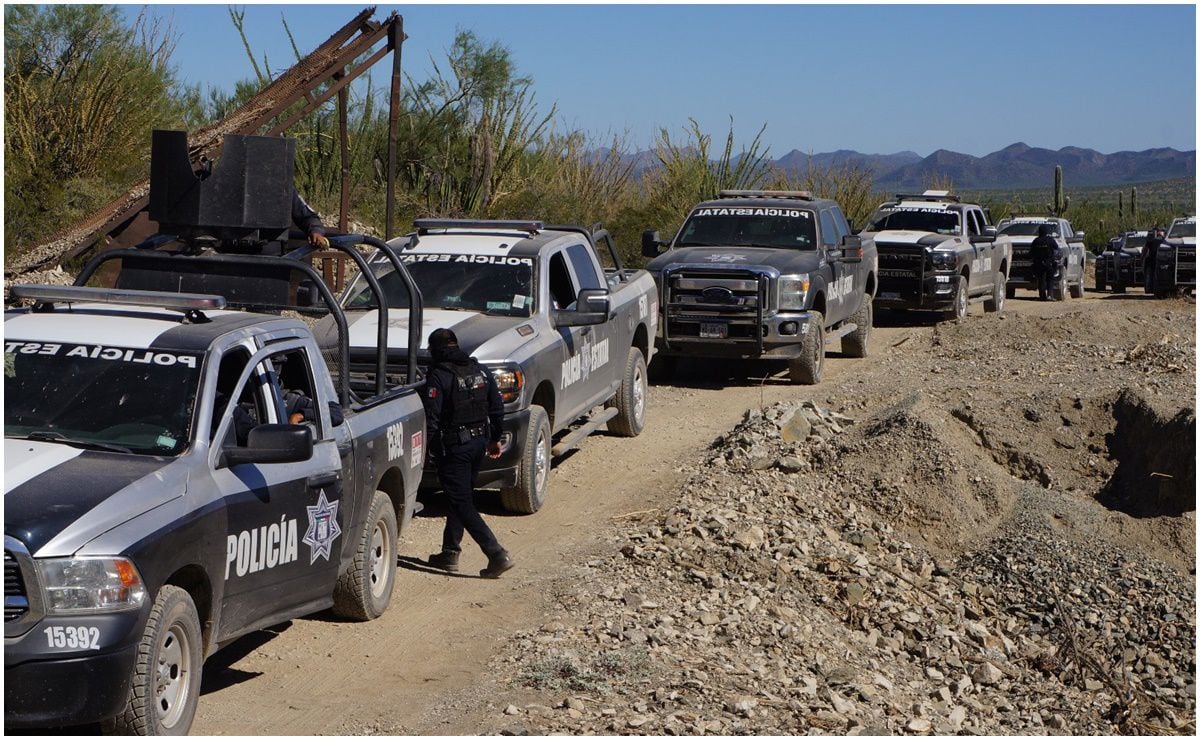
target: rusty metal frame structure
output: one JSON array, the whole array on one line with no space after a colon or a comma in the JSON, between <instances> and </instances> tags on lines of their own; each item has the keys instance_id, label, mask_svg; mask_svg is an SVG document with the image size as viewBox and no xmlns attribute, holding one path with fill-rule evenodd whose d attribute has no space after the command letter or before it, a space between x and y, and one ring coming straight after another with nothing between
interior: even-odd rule
<instances>
[{"instance_id":1,"label":"rusty metal frame structure","mask_svg":"<svg viewBox=\"0 0 1200 740\"><path fill-rule=\"evenodd\" d=\"M403 18L394 12L381 22L371 20L376 7L368 7L296 64L260 90L251 99L224 118L189 135L189 157L196 167L202 158L215 159L219 154L225 134L258 135L278 136L337 95L341 165L340 230L346 231L350 181L348 130L348 85L389 54L393 56L390 78L385 240L393 237L394 226L401 72L401 49L404 39ZM81 257L107 236L121 233L149 204L149 180L143 180L118 199L51 237L43 245L62 242L62 250L43 257L38 263L19 266L18 273ZM387 41L381 48L374 48L382 41Z\"/></svg>"}]
</instances>

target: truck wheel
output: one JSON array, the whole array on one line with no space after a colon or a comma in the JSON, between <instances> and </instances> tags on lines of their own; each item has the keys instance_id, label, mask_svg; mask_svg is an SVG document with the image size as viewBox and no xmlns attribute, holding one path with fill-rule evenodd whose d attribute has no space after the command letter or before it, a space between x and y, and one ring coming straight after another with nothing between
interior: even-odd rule
<instances>
[{"instance_id":1,"label":"truck wheel","mask_svg":"<svg viewBox=\"0 0 1200 740\"><path fill-rule=\"evenodd\" d=\"M655 358L650 362L647 372L650 381L656 383L669 382L673 377L677 368L677 358L673 356L664 356L660 353L656 353Z\"/></svg>"},{"instance_id":2,"label":"truck wheel","mask_svg":"<svg viewBox=\"0 0 1200 740\"><path fill-rule=\"evenodd\" d=\"M1104 292L1106 289L1106 282L1104 274L1102 273L1100 269L1096 269L1094 281L1095 285L1095 290L1098 292Z\"/></svg>"},{"instance_id":3,"label":"truck wheel","mask_svg":"<svg viewBox=\"0 0 1200 740\"><path fill-rule=\"evenodd\" d=\"M1007 285L1007 277L1002 273L997 273L995 280L991 297L984 301L984 311L988 313L995 313L999 312L1003 309L1006 297Z\"/></svg>"},{"instance_id":4,"label":"truck wheel","mask_svg":"<svg viewBox=\"0 0 1200 740\"><path fill-rule=\"evenodd\" d=\"M790 380L795 383L805 385L813 385L819 383L822 375L825 353L825 344L823 320L823 315L819 312L814 311L808 325L810 330L804 334L801 344L801 352L799 356L790 360L788 364Z\"/></svg>"},{"instance_id":5,"label":"truck wheel","mask_svg":"<svg viewBox=\"0 0 1200 740\"><path fill-rule=\"evenodd\" d=\"M1126 286L1122 284L1114 284L1112 290L1113 294L1124 294L1126 291Z\"/></svg>"},{"instance_id":6,"label":"truck wheel","mask_svg":"<svg viewBox=\"0 0 1200 740\"><path fill-rule=\"evenodd\" d=\"M1079 281L1075 284L1070 286L1070 294L1071 298L1083 298L1085 290L1084 282L1084 278L1081 274Z\"/></svg>"},{"instance_id":7,"label":"truck wheel","mask_svg":"<svg viewBox=\"0 0 1200 740\"><path fill-rule=\"evenodd\" d=\"M968 288L967 279L960 277L956 291L952 308L945 312L945 319L962 322L966 319L968 311Z\"/></svg>"},{"instance_id":8,"label":"truck wheel","mask_svg":"<svg viewBox=\"0 0 1200 740\"><path fill-rule=\"evenodd\" d=\"M1016 286L1005 286L1005 296L1007 299L1011 299L1015 298L1016 292Z\"/></svg>"},{"instance_id":9,"label":"truck wheel","mask_svg":"<svg viewBox=\"0 0 1200 740\"><path fill-rule=\"evenodd\" d=\"M198 702L202 665L202 634L194 602L188 592L176 586L164 585L158 593L139 644L128 697L123 711L115 717L104 722L101 728L108 734L165 735L186 735L192 723Z\"/></svg>"},{"instance_id":10,"label":"truck wheel","mask_svg":"<svg viewBox=\"0 0 1200 740\"><path fill-rule=\"evenodd\" d=\"M1065 273L1061 273L1059 278L1053 287L1052 292L1052 297L1054 301L1066 301L1070 294Z\"/></svg>"},{"instance_id":11,"label":"truck wheel","mask_svg":"<svg viewBox=\"0 0 1200 740\"><path fill-rule=\"evenodd\" d=\"M868 342L873 323L873 302L871 294L865 294L859 309L848 320L856 325L856 330L845 336L842 341L842 351L844 355L854 358L863 358L868 356Z\"/></svg>"},{"instance_id":12,"label":"truck wheel","mask_svg":"<svg viewBox=\"0 0 1200 740\"><path fill-rule=\"evenodd\" d=\"M644 428L646 406L648 401L647 372L644 358L639 348L631 347L627 357L621 383L614 397L605 405L617 408L619 414L607 423L608 430L622 437L636 437Z\"/></svg>"},{"instance_id":13,"label":"truck wheel","mask_svg":"<svg viewBox=\"0 0 1200 740\"><path fill-rule=\"evenodd\" d=\"M548 415L541 406L532 405L526 435L522 443L522 452L518 470L518 478L516 487L501 489L501 504L506 510L518 513L532 514L539 510L544 503L547 491L551 462L551 429Z\"/></svg>"},{"instance_id":14,"label":"truck wheel","mask_svg":"<svg viewBox=\"0 0 1200 740\"><path fill-rule=\"evenodd\" d=\"M351 567L339 577L334 590L334 613L342 617L360 621L369 621L382 615L389 605L393 590L398 553L396 514L390 498L381 491L375 491Z\"/></svg>"}]
</instances>

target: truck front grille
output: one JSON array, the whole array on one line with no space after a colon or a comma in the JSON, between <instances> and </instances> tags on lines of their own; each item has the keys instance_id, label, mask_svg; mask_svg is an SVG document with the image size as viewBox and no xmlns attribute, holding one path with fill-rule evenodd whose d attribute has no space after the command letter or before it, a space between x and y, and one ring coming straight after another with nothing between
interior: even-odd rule
<instances>
[{"instance_id":1,"label":"truck front grille","mask_svg":"<svg viewBox=\"0 0 1200 740\"><path fill-rule=\"evenodd\" d=\"M718 339L733 342L761 342L765 332L761 319L771 306L771 276L752 270L724 269L695 269L681 268L668 271L663 277L663 300L665 320L664 339L714 339L702 331L702 325L721 325Z\"/></svg>"},{"instance_id":2,"label":"truck front grille","mask_svg":"<svg viewBox=\"0 0 1200 740\"><path fill-rule=\"evenodd\" d=\"M9 551L5 549L4 558L5 610L5 622L9 623L22 618L29 610L29 603L23 576L18 561Z\"/></svg>"},{"instance_id":3,"label":"truck front grille","mask_svg":"<svg viewBox=\"0 0 1200 740\"><path fill-rule=\"evenodd\" d=\"M879 293L881 297L917 300L921 295L926 267L926 250L920 246L877 243L879 266Z\"/></svg>"}]
</instances>

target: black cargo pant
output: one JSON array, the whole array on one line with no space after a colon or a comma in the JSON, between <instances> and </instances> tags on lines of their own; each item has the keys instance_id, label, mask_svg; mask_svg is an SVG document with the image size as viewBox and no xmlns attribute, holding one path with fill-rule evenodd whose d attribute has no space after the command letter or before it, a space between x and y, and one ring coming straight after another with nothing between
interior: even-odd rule
<instances>
[{"instance_id":1,"label":"black cargo pant","mask_svg":"<svg viewBox=\"0 0 1200 740\"><path fill-rule=\"evenodd\" d=\"M496 538L479 513L474 504L474 484L486 450L487 438L480 436L467 442L445 445L443 452L437 462L437 471L446 499L448 511L443 536L443 551L459 552L464 530L469 533L485 554L490 556L502 550Z\"/></svg>"},{"instance_id":2,"label":"black cargo pant","mask_svg":"<svg viewBox=\"0 0 1200 740\"><path fill-rule=\"evenodd\" d=\"M1035 274L1039 297L1042 300L1046 300L1050 297L1052 282L1055 270L1055 265L1049 261L1040 261L1034 265Z\"/></svg>"}]
</instances>

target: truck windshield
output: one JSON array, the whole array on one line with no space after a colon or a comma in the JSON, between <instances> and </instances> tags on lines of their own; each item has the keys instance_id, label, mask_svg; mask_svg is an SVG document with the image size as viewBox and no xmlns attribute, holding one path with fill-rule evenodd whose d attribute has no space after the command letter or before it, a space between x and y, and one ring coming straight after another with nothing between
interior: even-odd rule
<instances>
[{"instance_id":1,"label":"truck windshield","mask_svg":"<svg viewBox=\"0 0 1200 740\"><path fill-rule=\"evenodd\" d=\"M533 259L528 257L510 257L498 255L403 254L401 258L419 289L426 308L473 311L501 316L530 317L533 309ZM376 267L375 273L385 294L389 309L408 308L408 295L402 280L389 263L385 262ZM375 308L377 302L369 286L361 278L355 284L345 305L348 310Z\"/></svg>"},{"instance_id":2,"label":"truck windshield","mask_svg":"<svg viewBox=\"0 0 1200 740\"><path fill-rule=\"evenodd\" d=\"M904 230L928 232L949 235L961 235L958 213L937 209L907 208L884 208L877 211L872 217L864 231L875 232L890 230Z\"/></svg>"},{"instance_id":3,"label":"truck windshield","mask_svg":"<svg viewBox=\"0 0 1200 740\"><path fill-rule=\"evenodd\" d=\"M188 444L201 369L202 355L165 350L7 340L5 344L5 436L62 443L87 449L101 449L136 454L174 456L184 451Z\"/></svg>"},{"instance_id":4,"label":"truck windshield","mask_svg":"<svg viewBox=\"0 0 1200 740\"><path fill-rule=\"evenodd\" d=\"M1130 250L1140 250L1145 246L1146 238L1145 236L1131 236L1126 238L1123 245L1123 249Z\"/></svg>"},{"instance_id":5,"label":"truck windshield","mask_svg":"<svg viewBox=\"0 0 1200 740\"><path fill-rule=\"evenodd\" d=\"M1036 236L1040 227L1042 226L1044 222L1014 222L1006 225L998 231L999 235L1020 236ZM1057 231L1057 227L1053 224L1050 224L1051 232Z\"/></svg>"},{"instance_id":6,"label":"truck windshield","mask_svg":"<svg viewBox=\"0 0 1200 740\"><path fill-rule=\"evenodd\" d=\"M1188 237L1196 237L1195 222L1181 222L1172 225L1167 236L1168 239Z\"/></svg>"},{"instance_id":7,"label":"truck windshield","mask_svg":"<svg viewBox=\"0 0 1200 740\"><path fill-rule=\"evenodd\" d=\"M816 249L816 233L812 212L796 209L761 208L706 208L693 213L681 230L675 247L701 247L710 246L733 247L763 247L802 250ZM764 215L755 214L743 215L738 211L763 211ZM765 215L769 212L774 212L779 215Z\"/></svg>"}]
</instances>

